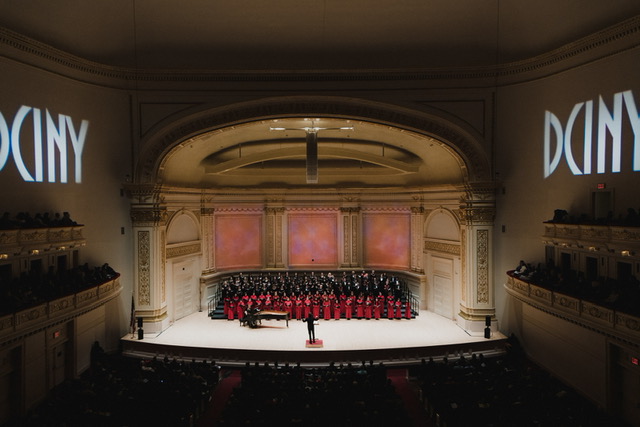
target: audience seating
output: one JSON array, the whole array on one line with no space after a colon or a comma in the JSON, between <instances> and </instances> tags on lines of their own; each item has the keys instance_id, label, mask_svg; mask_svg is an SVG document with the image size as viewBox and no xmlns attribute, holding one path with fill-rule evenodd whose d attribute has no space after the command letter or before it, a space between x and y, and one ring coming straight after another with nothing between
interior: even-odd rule
<instances>
[{"instance_id":1,"label":"audience seating","mask_svg":"<svg viewBox=\"0 0 640 427\"><path fill-rule=\"evenodd\" d=\"M106 355L94 346L91 368L78 379L66 382L56 388L50 398L38 407L16 425L28 427L90 426L94 427L109 426L160 426L185 427L194 425L194 421L206 408L210 400L212 391L219 380L220 367L213 362L187 362L165 359L142 360L113 355Z\"/></svg>"},{"instance_id":2,"label":"audience seating","mask_svg":"<svg viewBox=\"0 0 640 427\"><path fill-rule=\"evenodd\" d=\"M554 426L625 426L619 420L615 420L588 400L527 359L512 335L505 356L486 358L474 354L470 357L459 356L437 362L431 359L412 369L412 374L420 384L426 409L434 423L440 427L473 426L515 427Z\"/></svg>"}]
</instances>

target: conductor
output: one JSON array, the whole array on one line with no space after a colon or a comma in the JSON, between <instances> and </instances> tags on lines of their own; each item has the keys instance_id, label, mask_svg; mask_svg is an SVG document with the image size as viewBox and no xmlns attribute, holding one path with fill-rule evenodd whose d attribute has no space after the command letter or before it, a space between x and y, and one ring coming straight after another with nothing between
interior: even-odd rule
<instances>
[{"instance_id":1,"label":"conductor","mask_svg":"<svg viewBox=\"0 0 640 427\"><path fill-rule=\"evenodd\" d=\"M309 312L308 316L304 319L302 320L307 323L307 327L309 335L309 339L310 343L315 343L315 334L314 321L316 320L312 312Z\"/></svg>"}]
</instances>

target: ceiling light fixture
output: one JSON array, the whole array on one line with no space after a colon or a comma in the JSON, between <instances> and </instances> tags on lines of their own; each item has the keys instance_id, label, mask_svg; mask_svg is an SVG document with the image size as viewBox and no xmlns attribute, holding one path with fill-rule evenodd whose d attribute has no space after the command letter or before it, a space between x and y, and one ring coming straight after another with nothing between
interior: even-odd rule
<instances>
[{"instance_id":1,"label":"ceiling light fixture","mask_svg":"<svg viewBox=\"0 0 640 427\"><path fill-rule=\"evenodd\" d=\"M314 184L318 183L318 132L321 130L354 130L353 126L337 127L319 127L314 125L314 121L311 119L311 126L298 128L276 127L270 127L270 131L289 131L300 130L306 132L306 184Z\"/></svg>"}]
</instances>

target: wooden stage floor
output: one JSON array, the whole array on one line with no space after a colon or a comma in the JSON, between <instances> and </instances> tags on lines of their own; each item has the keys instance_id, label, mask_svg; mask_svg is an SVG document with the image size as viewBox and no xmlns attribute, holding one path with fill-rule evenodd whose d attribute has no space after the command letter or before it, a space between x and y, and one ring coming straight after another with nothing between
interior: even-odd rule
<instances>
[{"instance_id":1,"label":"wooden stage floor","mask_svg":"<svg viewBox=\"0 0 640 427\"><path fill-rule=\"evenodd\" d=\"M156 337L145 336L141 341L129 334L121 338L123 353L138 357L165 357L183 359L213 360L222 365L240 365L249 362L282 362L308 364L318 364L368 361L372 360L389 364L407 364L431 357L435 358L452 357L460 353L502 353L506 337L498 332L493 332L490 338L471 336L454 322L431 312L422 310L414 319L346 320L320 320L316 328L316 338L322 340L322 347L306 347L308 336L306 323L291 319L287 328L285 320L263 320L260 327L253 329L240 325L239 321L213 320L204 312L197 312L177 321Z\"/></svg>"}]
</instances>

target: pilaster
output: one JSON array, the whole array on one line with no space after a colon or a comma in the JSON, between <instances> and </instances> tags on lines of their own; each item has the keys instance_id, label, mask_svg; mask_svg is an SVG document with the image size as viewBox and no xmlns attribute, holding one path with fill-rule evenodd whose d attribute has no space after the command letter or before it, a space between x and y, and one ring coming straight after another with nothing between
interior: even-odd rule
<instances>
[{"instance_id":1,"label":"pilaster","mask_svg":"<svg viewBox=\"0 0 640 427\"><path fill-rule=\"evenodd\" d=\"M411 207L411 270L420 274L424 274L423 259L423 246L424 234L423 227L425 215L425 211L424 207Z\"/></svg>"},{"instance_id":2,"label":"pilaster","mask_svg":"<svg viewBox=\"0 0 640 427\"><path fill-rule=\"evenodd\" d=\"M483 335L487 316L491 319L491 329L496 330L494 293L491 274L492 270L492 233L495 214L495 200L494 189L491 184L473 184L465 188L465 196L461 199L460 212L462 223L461 249L462 261L462 291L458 321L465 330L472 335Z\"/></svg>"},{"instance_id":3,"label":"pilaster","mask_svg":"<svg viewBox=\"0 0 640 427\"><path fill-rule=\"evenodd\" d=\"M340 207L340 216L341 220L343 241L342 254L342 260L340 264L340 268L353 268L361 266L361 255L359 250L360 234L360 207Z\"/></svg>"},{"instance_id":4,"label":"pilaster","mask_svg":"<svg viewBox=\"0 0 640 427\"><path fill-rule=\"evenodd\" d=\"M214 249L215 245L215 223L214 218L215 208L203 207L201 209L201 225L202 245L203 257L202 261L203 275L207 275L216 271L215 266L215 253Z\"/></svg>"},{"instance_id":5,"label":"pilaster","mask_svg":"<svg viewBox=\"0 0 640 427\"><path fill-rule=\"evenodd\" d=\"M168 216L166 209L159 206L159 191L154 186L135 186L127 189L132 199L131 216L133 228L134 244L134 288L135 314L137 318L142 318L144 335L157 335L169 326L167 311L165 272L166 225Z\"/></svg>"},{"instance_id":6,"label":"pilaster","mask_svg":"<svg viewBox=\"0 0 640 427\"><path fill-rule=\"evenodd\" d=\"M265 263L266 268L284 268L284 257L283 234L285 208L282 206L270 206L265 208L265 219L266 225L265 236L266 240Z\"/></svg>"}]
</instances>

